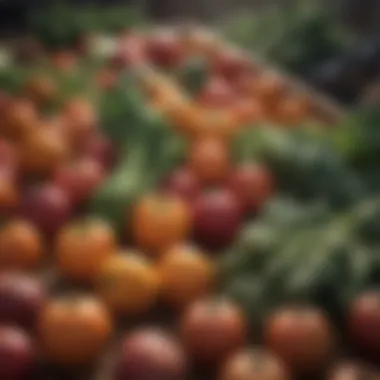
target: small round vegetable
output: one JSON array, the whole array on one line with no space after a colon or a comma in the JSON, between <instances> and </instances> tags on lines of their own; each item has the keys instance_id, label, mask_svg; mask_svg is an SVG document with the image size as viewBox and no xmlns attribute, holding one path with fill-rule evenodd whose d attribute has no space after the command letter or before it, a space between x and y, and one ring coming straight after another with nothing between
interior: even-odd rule
<instances>
[{"instance_id":1,"label":"small round vegetable","mask_svg":"<svg viewBox=\"0 0 380 380\"><path fill-rule=\"evenodd\" d=\"M69 151L67 142L60 132L50 126L42 126L26 136L20 147L20 151L22 168L29 174L43 175L50 174L69 157Z\"/></svg>"},{"instance_id":2,"label":"small round vegetable","mask_svg":"<svg viewBox=\"0 0 380 380\"><path fill-rule=\"evenodd\" d=\"M97 299L90 297L85 296L81 297L64 297L53 300L48 304L41 314L39 320L39 334L44 352L50 359L59 364L71 366L83 365L95 360L104 348L112 332L112 323L109 315L105 307Z\"/></svg>"},{"instance_id":3,"label":"small round vegetable","mask_svg":"<svg viewBox=\"0 0 380 380\"><path fill-rule=\"evenodd\" d=\"M327 375L326 380L376 380L380 377L380 373L370 366L354 362L344 362L338 364L329 370Z\"/></svg>"},{"instance_id":4,"label":"small round vegetable","mask_svg":"<svg viewBox=\"0 0 380 380\"><path fill-rule=\"evenodd\" d=\"M135 252L126 252L119 255L110 257L103 265L97 280L97 289L98 293L109 307L113 311L118 314L132 315L132 316L146 313L155 305L159 291L159 279L157 273L150 263L142 256Z\"/></svg>"},{"instance_id":5,"label":"small round vegetable","mask_svg":"<svg viewBox=\"0 0 380 380\"><path fill-rule=\"evenodd\" d=\"M295 307L291 308L284 308L273 313L266 322L265 331L265 341L269 349L278 355L288 365L290 369L296 373L308 374L323 371L330 362L334 352L335 342L333 330L328 320L320 310L310 307Z\"/></svg>"},{"instance_id":6,"label":"small round vegetable","mask_svg":"<svg viewBox=\"0 0 380 380\"><path fill-rule=\"evenodd\" d=\"M239 231L243 221L243 216L241 204L233 193L228 190L222 189L216 189L204 193L195 201L193 206L194 220L194 233L197 239L211 248L223 248L233 241Z\"/></svg>"},{"instance_id":7,"label":"small round vegetable","mask_svg":"<svg viewBox=\"0 0 380 380\"><path fill-rule=\"evenodd\" d=\"M53 100L56 94L56 89L55 85L52 80L48 77L43 75L36 75L29 78L25 85L24 89L24 93L26 97L34 102L37 106L44 105Z\"/></svg>"},{"instance_id":8,"label":"small round vegetable","mask_svg":"<svg viewBox=\"0 0 380 380\"><path fill-rule=\"evenodd\" d=\"M0 326L0 378L6 380L21 379L28 378L33 368L35 360L35 350L30 337L23 331L14 327Z\"/></svg>"},{"instance_id":9,"label":"small round vegetable","mask_svg":"<svg viewBox=\"0 0 380 380\"><path fill-rule=\"evenodd\" d=\"M72 206L67 194L62 189L55 185L47 183L47 184L34 187L30 189L25 194L20 207L21 214L28 220L35 224L41 231L50 236L55 234L67 221L70 217L72 212Z\"/></svg>"},{"instance_id":10,"label":"small round vegetable","mask_svg":"<svg viewBox=\"0 0 380 380\"><path fill-rule=\"evenodd\" d=\"M213 261L197 248L187 245L178 245L166 251L158 264L158 270L161 276L162 285L161 286L163 298L171 305L182 308L188 305L198 299L210 293L214 284L216 269Z\"/></svg>"},{"instance_id":11,"label":"small round vegetable","mask_svg":"<svg viewBox=\"0 0 380 380\"><path fill-rule=\"evenodd\" d=\"M266 201L269 199L272 194L274 186L274 181L272 176L268 169L262 165L250 163L246 163L240 165L234 169L228 180L228 186L241 202L248 212L258 212Z\"/></svg>"},{"instance_id":12,"label":"small round vegetable","mask_svg":"<svg viewBox=\"0 0 380 380\"><path fill-rule=\"evenodd\" d=\"M215 139L204 139L194 142L190 150L188 160L188 166L197 176L202 183L211 184L221 183L227 176L230 166L230 162L229 151L227 145L220 141Z\"/></svg>"},{"instance_id":13,"label":"small round vegetable","mask_svg":"<svg viewBox=\"0 0 380 380\"><path fill-rule=\"evenodd\" d=\"M348 333L355 346L371 357L377 360L380 360L380 290L372 290L364 293L358 296L351 305L348 314Z\"/></svg>"},{"instance_id":14,"label":"small round vegetable","mask_svg":"<svg viewBox=\"0 0 380 380\"><path fill-rule=\"evenodd\" d=\"M247 337L247 325L244 314L235 304L228 300L212 299L206 299L197 301L188 308L181 320L180 333L186 349L195 361L205 364L214 364L217 362L221 362L243 345Z\"/></svg>"},{"instance_id":15,"label":"small round vegetable","mask_svg":"<svg viewBox=\"0 0 380 380\"><path fill-rule=\"evenodd\" d=\"M86 220L77 221L64 227L57 236L56 247L57 262L60 272L65 276L76 281L92 282L98 274L103 263L113 254L117 251L117 244L115 234L111 227L106 223L97 219L84 219Z\"/></svg>"},{"instance_id":16,"label":"small round vegetable","mask_svg":"<svg viewBox=\"0 0 380 380\"><path fill-rule=\"evenodd\" d=\"M135 331L125 337L122 342L121 351L116 361L115 374L116 380L122 380L126 379L131 380L182 380L186 377L187 367L187 363L184 351L178 342L170 335L164 331L156 328L148 328Z\"/></svg>"},{"instance_id":17,"label":"small round vegetable","mask_svg":"<svg viewBox=\"0 0 380 380\"><path fill-rule=\"evenodd\" d=\"M101 164L93 159L84 157L75 161L69 162L61 166L56 172L54 176L53 181L56 185L65 191L69 198L72 204L76 206L85 203L93 194L97 187L101 184L105 177L105 173Z\"/></svg>"},{"instance_id":18,"label":"small round vegetable","mask_svg":"<svg viewBox=\"0 0 380 380\"><path fill-rule=\"evenodd\" d=\"M0 274L0 323L7 323L16 324L26 328L32 328L35 326L36 318L45 304L46 300L46 293L43 285L38 279L31 276L15 273L8 272Z\"/></svg>"},{"instance_id":19,"label":"small round vegetable","mask_svg":"<svg viewBox=\"0 0 380 380\"><path fill-rule=\"evenodd\" d=\"M283 362L276 356L269 352L259 348L254 348L250 349L244 349L237 352L230 357L222 366L220 372L218 379L221 380L289 380L290 376Z\"/></svg>"},{"instance_id":20,"label":"small round vegetable","mask_svg":"<svg viewBox=\"0 0 380 380\"><path fill-rule=\"evenodd\" d=\"M44 244L41 236L38 230L29 222L22 220L12 220L0 229L0 270L27 270L34 269L40 262L44 253Z\"/></svg>"},{"instance_id":21,"label":"small round vegetable","mask_svg":"<svg viewBox=\"0 0 380 380\"><path fill-rule=\"evenodd\" d=\"M169 247L184 240L190 232L191 222L191 217L189 208L187 204L179 198L168 195L160 194L153 194L142 198L136 205L133 213L132 222L132 234L137 244L149 252L156 254L160 254Z\"/></svg>"},{"instance_id":22,"label":"small round vegetable","mask_svg":"<svg viewBox=\"0 0 380 380\"><path fill-rule=\"evenodd\" d=\"M169 177L165 179L162 186L164 191L175 196L179 197L185 201L192 201L199 195L201 190L201 186L197 178L192 171L187 168L180 168L173 172Z\"/></svg>"}]
</instances>

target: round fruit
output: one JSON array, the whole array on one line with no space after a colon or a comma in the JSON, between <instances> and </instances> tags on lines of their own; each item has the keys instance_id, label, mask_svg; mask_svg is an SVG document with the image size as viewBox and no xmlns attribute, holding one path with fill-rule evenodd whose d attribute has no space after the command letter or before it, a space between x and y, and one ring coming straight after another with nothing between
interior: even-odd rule
<instances>
[{"instance_id":1,"label":"round fruit","mask_svg":"<svg viewBox=\"0 0 380 380\"><path fill-rule=\"evenodd\" d=\"M134 211L132 219L132 231L134 239L139 246L155 254L160 254L169 247L184 240L190 232L191 218L189 207L185 202L178 198L169 195L157 194L153 194L142 198L136 205Z\"/></svg>"},{"instance_id":2,"label":"round fruit","mask_svg":"<svg viewBox=\"0 0 380 380\"><path fill-rule=\"evenodd\" d=\"M42 238L38 230L29 222L21 220L14 220L9 222L0 229L0 270L25 270L34 269L40 262L44 253L44 246Z\"/></svg>"},{"instance_id":3,"label":"round fruit","mask_svg":"<svg viewBox=\"0 0 380 380\"><path fill-rule=\"evenodd\" d=\"M46 300L46 294L42 283L36 278L27 275L16 273L8 273L0 273L0 323L15 324L28 328L33 328L35 325L36 319L44 305Z\"/></svg>"},{"instance_id":4,"label":"round fruit","mask_svg":"<svg viewBox=\"0 0 380 380\"><path fill-rule=\"evenodd\" d=\"M200 183L194 173L187 168L180 168L171 174L164 182L162 187L165 192L171 194L180 198L186 201L192 201L199 196L201 189Z\"/></svg>"},{"instance_id":5,"label":"round fruit","mask_svg":"<svg viewBox=\"0 0 380 380\"><path fill-rule=\"evenodd\" d=\"M182 317L180 330L182 339L187 350L192 357L197 361L206 364L221 362L244 344L247 336L247 324L243 312L234 304L228 300L208 299L197 301L191 305Z\"/></svg>"},{"instance_id":6,"label":"round fruit","mask_svg":"<svg viewBox=\"0 0 380 380\"><path fill-rule=\"evenodd\" d=\"M373 368L366 365L361 364L353 362L343 362L333 367L329 372L326 379L329 380L376 380L380 377L380 373Z\"/></svg>"},{"instance_id":7,"label":"round fruit","mask_svg":"<svg viewBox=\"0 0 380 380\"><path fill-rule=\"evenodd\" d=\"M239 231L243 221L243 216L241 204L233 193L227 190L221 189L209 190L203 194L195 201L193 206L194 220L194 233L197 239L212 248L223 248L233 241Z\"/></svg>"},{"instance_id":8,"label":"round fruit","mask_svg":"<svg viewBox=\"0 0 380 380\"><path fill-rule=\"evenodd\" d=\"M13 327L0 326L0 378L6 380L21 379L28 378L33 368L35 357L34 347L30 337L20 329Z\"/></svg>"},{"instance_id":9,"label":"round fruit","mask_svg":"<svg viewBox=\"0 0 380 380\"><path fill-rule=\"evenodd\" d=\"M225 179L228 173L230 166L230 160L228 146L219 140L213 139L204 139L195 142L191 148L188 159L188 166L197 176L202 183L211 184L219 183Z\"/></svg>"},{"instance_id":10,"label":"round fruit","mask_svg":"<svg viewBox=\"0 0 380 380\"><path fill-rule=\"evenodd\" d=\"M117 359L115 371L115 379L122 380L126 379L131 380L183 380L186 376L187 364L185 354L181 346L174 338L163 331L155 328L140 330L133 332L125 337L122 342L121 351Z\"/></svg>"},{"instance_id":11,"label":"round fruit","mask_svg":"<svg viewBox=\"0 0 380 380\"><path fill-rule=\"evenodd\" d=\"M59 168L56 172L54 176L53 182L65 192L73 205L80 205L89 200L97 188L102 182L105 176L104 170L101 164L93 159L84 157L72 162L69 162Z\"/></svg>"},{"instance_id":12,"label":"round fruit","mask_svg":"<svg viewBox=\"0 0 380 380\"><path fill-rule=\"evenodd\" d=\"M67 222L71 215L72 211L72 206L67 194L62 189L55 185L47 183L47 184L31 188L25 194L21 204L21 215L34 224L42 231L49 236L53 235Z\"/></svg>"},{"instance_id":13,"label":"round fruit","mask_svg":"<svg viewBox=\"0 0 380 380\"><path fill-rule=\"evenodd\" d=\"M25 85L24 92L26 97L31 100L37 105L43 105L53 100L53 99L56 94L56 90L55 86L53 82L50 78L43 75L35 75L28 80Z\"/></svg>"},{"instance_id":14,"label":"round fruit","mask_svg":"<svg viewBox=\"0 0 380 380\"><path fill-rule=\"evenodd\" d=\"M231 190L245 207L246 210L257 213L273 193L274 183L273 177L266 167L262 165L250 163L242 164L233 170L228 181L228 186Z\"/></svg>"},{"instance_id":15,"label":"round fruit","mask_svg":"<svg viewBox=\"0 0 380 380\"><path fill-rule=\"evenodd\" d=\"M162 284L161 286L163 298L170 304L176 307L182 307L187 306L194 301L210 293L214 284L216 269L213 261L209 258L200 250L192 246L186 245L178 245L166 251L158 264L158 270L160 274Z\"/></svg>"},{"instance_id":16,"label":"round fruit","mask_svg":"<svg viewBox=\"0 0 380 380\"><path fill-rule=\"evenodd\" d=\"M36 129L34 132L25 137L20 147L21 161L23 169L29 174L43 175L52 173L53 171L67 159L69 153L68 146L64 137L60 132L50 126L45 126Z\"/></svg>"},{"instance_id":17,"label":"round fruit","mask_svg":"<svg viewBox=\"0 0 380 380\"><path fill-rule=\"evenodd\" d=\"M88 219L75 222L64 227L59 233L57 237L56 246L57 263L60 271L64 276L77 281L92 282L98 274L102 265L117 249L117 244L115 234L111 227L106 223L100 220L94 219Z\"/></svg>"},{"instance_id":18,"label":"round fruit","mask_svg":"<svg viewBox=\"0 0 380 380\"><path fill-rule=\"evenodd\" d=\"M241 350L232 355L222 366L219 376L219 380L289 380L290 377L285 366L280 359L271 353L264 350L256 348L251 349L247 349Z\"/></svg>"},{"instance_id":19,"label":"round fruit","mask_svg":"<svg viewBox=\"0 0 380 380\"><path fill-rule=\"evenodd\" d=\"M348 315L348 329L349 335L355 346L377 360L380 360L380 290L373 290L360 295L355 300L350 307Z\"/></svg>"},{"instance_id":20,"label":"round fruit","mask_svg":"<svg viewBox=\"0 0 380 380\"><path fill-rule=\"evenodd\" d=\"M103 265L97 280L97 289L99 294L105 302L115 313L129 315L137 315L142 314L148 311L155 305L159 291L159 279L157 273L150 263L145 258L139 254L134 252L127 252L119 255L110 257Z\"/></svg>"},{"instance_id":21,"label":"round fruit","mask_svg":"<svg viewBox=\"0 0 380 380\"><path fill-rule=\"evenodd\" d=\"M334 353L335 341L332 328L329 322L325 316L320 310L309 307L296 307L294 308L286 308L273 313L266 322L265 331L265 341L269 349L278 355L288 365L290 369L296 373L308 374L323 371L330 362Z\"/></svg>"},{"instance_id":22,"label":"round fruit","mask_svg":"<svg viewBox=\"0 0 380 380\"><path fill-rule=\"evenodd\" d=\"M97 358L105 346L112 332L112 323L109 315L102 303L91 297L66 297L53 300L46 307L41 314L39 320L39 333L43 349L46 355L55 362L65 365L78 365L87 364Z\"/></svg>"}]
</instances>

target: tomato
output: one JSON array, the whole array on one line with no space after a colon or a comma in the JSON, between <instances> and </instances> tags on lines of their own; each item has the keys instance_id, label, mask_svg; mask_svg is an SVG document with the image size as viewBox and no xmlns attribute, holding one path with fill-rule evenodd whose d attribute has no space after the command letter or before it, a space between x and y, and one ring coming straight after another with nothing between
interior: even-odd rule
<instances>
[{"instance_id":1,"label":"tomato","mask_svg":"<svg viewBox=\"0 0 380 380\"><path fill-rule=\"evenodd\" d=\"M211 248L218 249L223 248L231 243L237 235L243 222L243 215L241 203L232 192L224 189L214 189L206 192L196 199L193 206L194 220L194 234L197 239Z\"/></svg>"},{"instance_id":2,"label":"tomato","mask_svg":"<svg viewBox=\"0 0 380 380\"><path fill-rule=\"evenodd\" d=\"M255 89L255 95L257 99L261 100L268 109L269 117L273 112L273 107L283 98L286 93L286 85L283 80L278 74L269 72L263 72L256 78Z\"/></svg>"},{"instance_id":3,"label":"tomato","mask_svg":"<svg viewBox=\"0 0 380 380\"><path fill-rule=\"evenodd\" d=\"M49 77L42 75L36 75L29 78L24 87L24 92L25 96L38 106L42 106L53 100L56 94L57 90L54 83Z\"/></svg>"},{"instance_id":4,"label":"tomato","mask_svg":"<svg viewBox=\"0 0 380 380\"><path fill-rule=\"evenodd\" d=\"M99 272L103 263L112 255L117 251L117 244L115 234L111 227L106 223L97 219L87 219L74 222L66 226L59 232L56 242L56 251L58 268L63 275L77 281L91 282L95 279Z\"/></svg>"},{"instance_id":5,"label":"tomato","mask_svg":"<svg viewBox=\"0 0 380 380\"><path fill-rule=\"evenodd\" d=\"M142 256L135 252L124 252L126 253L111 257L104 263L97 279L97 290L99 294L108 306L117 314L130 315L134 316L146 313L155 305L159 291L159 278L157 272L149 262Z\"/></svg>"},{"instance_id":6,"label":"tomato","mask_svg":"<svg viewBox=\"0 0 380 380\"><path fill-rule=\"evenodd\" d=\"M255 99L243 98L236 101L232 106L232 110L235 115L238 122L242 126L246 125L250 125L255 123L259 123L265 121L266 117L266 113L265 109L259 100Z\"/></svg>"},{"instance_id":7,"label":"tomato","mask_svg":"<svg viewBox=\"0 0 380 380\"><path fill-rule=\"evenodd\" d=\"M41 126L27 136L21 144L20 148L21 164L23 169L29 174L43 175L50 174L60 165L66 160L69 155L69 148L67 142L60 132L50 126Z\"/></svg>"},{"instance_id":8,"label":"tomato","mask_svg":"<svg viewBox=\"0 0 380 380\"><path fill-rule=\"evenodd\" d=\"M258 212L265 203L271 196L274 190L274 180L270 171L263 165L252 163L243 163L236 167L228 179L228 187L245 207L246 210L250 212Z\"/></svg>"},{"instance_id":9,"label":"tomato","mask_svg":"<svg viewBox=\"0 0 380 380\"><path fill-rule=\"evenodd\" d=\"M5 380L30 378L36 359L36 354L34 345L30 336L18 328L1 326L0 329L0 378Z\"/></svg>"},{"instance_id":10,"label":"tomato","mask_svg":"<svg viewBox=\"0 0 380 380\"><path fill-rule=\"evenodd\" d=\"M280 101L274 111L274 120L275 120L282 124L289 125L297 126L301 123L305 121L308 116L309 110L308 106L309 106L307 99L303 97L289 96Z\"/></svg>"},{"instance_id":11,"label":"tomato","mask_svg":"<svg viewBox=\"0 0 380 380\"><path fill-rule=\"evenodd\" d=\"M173 172L169 177L165 179L162 185L163 190L168 193L181 198L181 199L191 202L199 195L201 190L201 186L198 179L192 171L185 167L182 167Z\"/></svg>"},{"instance_id":12,"label":"tomato","mask_svg":"<svg viewBox=\"0 0 380 380\"><path fill-rule=\"evenodd\" d=\"M121 349L116 361L115 371L115 380L122 380L126 379L131 380L182 380L186 378L187 366L187 361L183 349L177 340L165 331L155 328L148 328L138 330L126 335L122 340Z\"/></svg>"},{"instance_id":13,"label":"tomato","mask_svg":"<svg viewBox=\"0 0 380 380\"><path fill-rule=\"evenodd\" d=\"M183 308L198 299L210 293L214 285L216 274L216 269L213 261L204 253L199 249L193 246L182 244L171 248L166 252L158 263L158 270L160 274L162 283L161 288L163 298L169 304L175 307Z\"/></svg>"},{"instance_id":14,"label":"tomato","mask_svg":"<svg viewBox=\"0 0 380 380\"><path fill-rule=\"evenodd\" d=\"M95 298L88 296L79 296L75 297L63 297L55 299L48 303L40 315L39 319L38 328L39 336L44 352L48 358L59 364L70 366L84 365L95 360L105 347L106 344L109 339L113 329L110 317L105 307Z\"/></svg>"},{"instance_id":15,"label":"tomato","mask_svg":"<svg viewBox=\"0 0 380 380\"><path fill-rule=\"evenodd\" d=\"M259 348L248 348L239 351L234 354L222 365L218 379L221 380L290 380L290 376L283 362L276 356L269 352Z\"/></svg>"},{"instance_id":16,"label":"tomato","mask_svg":"<svg viewBox=\"0 0 380 380\"><path fill-rule=\"evenodd\" d=\"M335 345L335 339L332 327L324 314L320 310L309 307L295 307L293 308L284 308L273 313L266 322L265 331L265 341L269 349L278 355L288 365L290 369L296 373L308 374L323 371L330 362L334 353Z\"/></svg>"},{"instance_id":17,"label":"tomato","mask_svg":"<svg viewBox=\"0 0 380 380\"><path fill-rule=\"evenodd\" d=\"M180 329L180 334L183 342L188 352L195 361L205 364L215 364L224 360L243 345L247 337L247 323L243 312L233 302L223 299L205 299L196 301L186 310L181 320Z\"/></svg>"},{"instance_id":18,"label":"tomato","mask_svg":"<svg viewBox=\"0 0 380 380\"><path fill-rule=\"evenodd\" d=\"M5 272L0 274L0 323L16 325L28 329L34 329L38 316L45 305L47 297L47 293L43 283L36 277L16 272Z\"/></svg>"},{"instance_id":19,"label":"tomato","mask_svg":"<svg viewBox=\"0 0 380 380\"><path fill-rule=\"evenodd\" d=\"M4 139L0 139L0 166L1 170L6 170L10 172L16 172L18 168L19 160L19 156L17 151L16 150L14 145L8 141Z\"/></svg>"},{"instance_id":20,"label":"tomato","mask_svg":"<svg viewBox=\"0 0 380 380\"><path fill-rule=\"evenodd\" d=\"M380 324L380 291L376 290L369 291L358 296L351 305L348 314L348 333L355 346L376 360L380 360L380 332L379 328Z\"/></svg>"},{"instance_id":21,"label":"tomato","mask_svg":"<svg viewBox=\"0 0 380 380\"><path fill-rule=\"evenodd\" d=\"M197 97L199 102L203 105L207 107L225 107L231 105L235 101L236 95L233 90L229 84L225 79L218 77L211 77L206 84L205 87Z\"/></svg>"},{"instance_id":22,"label":"tomato","mask_svg":"<svg viewBox=\"0 0 380 380\"><path fill-rule=\"evenodd\" d=\"M188 166L197 176L202 183L209 184L215 184L223 182L227 175L230 167L230 158L228 146L225 143L215 139L203 139L194 142L190 149L188 160Z\"/></svg>"},{"instance_id":23,"label":"tomato","mask_svg":"<svg viewBox=\"0 0 380 380\"><path fill-rule=\"evenodd\" d=\"M134 239L139 246L154 254L160 254L166 249L174 244L182 241L188 236L191 226L191 214L188 205L179 198L163 194L151 194L140 199L135 206L132 218L132 234Z\"/></svg>"},{"instance_id":24,"label":"tomato","mask_svg":"<svg viewBox=\"0 0 380 380\"><path fill-rule=\"evenodd\" d=\"M2 135L16 140L21 140L31 132L35 130L36 125L38 125L38 117L37 112L33 103L27 100L23 99L17 99L11 101L4 113L3 120L1 124L0 133L1 131Z\"/></svg>"},{"instance_id":25,"label":"tomato","mask_svg":"<svg viewBox=\"0 0 380 380\"><path fill-rule=\"evenodd\" d=\"M12 220L0 229L0 270L26 270L33 269L40 263L44 253L44 244L41 236L38 230L31 224L26 221L20 220Z\"/></svg>"},{"instance_id":26,"label":"tomato","mask_svg":"<svg viewBox=\"0 0 380 380\"><path fill-rule=\"evenodd\" d=\"M75 205L81 205L90 199L97 187L101 184L105 177L104 169L101 164L93 159L84 157L75 161L69 162L59 168L56 172L53 178L53 182L58 186L63 189L68 196L71 202Z\"/></svg>"},{"instance_id":27,"label":"tomato","mask_svg":"<svg viewBox=\"0 0 380 380\"><path fill-rule=\"evenodd\" d=\"M13 172L9 171L4 167L0 172L0 217L9 216L16 209L19 204L20 199L19 190L16 183Z\"/></svg>"}]
</instances>

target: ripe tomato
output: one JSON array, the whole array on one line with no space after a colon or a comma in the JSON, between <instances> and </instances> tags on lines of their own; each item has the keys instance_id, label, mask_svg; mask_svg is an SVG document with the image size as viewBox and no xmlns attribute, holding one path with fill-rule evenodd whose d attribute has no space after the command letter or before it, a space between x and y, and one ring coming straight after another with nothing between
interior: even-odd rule
<instances>
[{"instance_id":1,"label":"ripe tomato","mask_svg":"<svg viewBox=\"0 0 380 380\"><path fill-rule=\"evenodd\" d=\"M116 252L117 248L116 238L113 230L108 224L100 220L94 219L88 219L88 220L73 222L62 229L57 236L56 247L57 262L60 272L67 277L78 281L91 282L98 274L103 263L112 255Z\"/></svg>"},{"instance_id":2,"label":"ripe tomato","mask_svg":"<svg viewBox=\"0 0 380 380\"><path fill-rule=\"evenodd\" d=\"M0 229L0 270L27 270L35 268L40 262L44 254L44 246L42 238L38 230L31 224L26 221L20 220L14 220L9 222Z\"/></svg>"},{"instance_id":3,"label":"ripe tomato","mask_svg":"<svg viewBox=\"0 0 380 380\"><path fill-rule=\"evenodd\" d=\"M74 366L87 364L96 359L104 348L112 332L112 322L106 308L97 299L86 296L78 297L64 297L52 300L45 308L42 312L39 318L38 328L40 340L44 351L47 357L59 364Z\"/></svg>"},{"instance_id":4,"label":"ripe tomato","mask_svg":"<svg viewBox=\"0 0 380 380\"><path fill-rule=\"evenodd\" d=\"M216 275L216 269L213 261L199 249L189 245L182 244L171 248L166 252L158 263L158 272L160 273L162 285L161 286L163 299L172 306L181 308L187 306L192 302L200 298L209 294L213 287Z\"/></svg>"},{"instance_id":5,"label":"ripe tomato","mask_svg":"<svg viewBox=\"0 0 380 380\"><path fill-rule=\"evenodd\" d=\"M323 371L330 362L334 353L335 343L335 339L332 327L326 317L320 310L309 307L302 307L298 308L288 308L280 310L272 314L266 322L265 333L265 341L269 349L278 355L288 365L290 369L296 373L307 374Z\"/></svg>"},{"instance_id":6,"label":"ripe tomato","mask_svg":"<svg viewBox=\"0 0 380 380\"><path fill-rule=\"evenodd\" d=\"M255 88L255 96L265 105L268 110L270 116L271 111L276 104L282 99L286 93L286 85L281 77L277 74L264 72L259 75L256 79Z\"/></svg>"},{"instance_id":7,"label":"ripe tomato","mask_svg":"<svg viewBox=\"0 0 380 380\"><path fill-rule=\"evenodd\" d=\"M241 350L232 355L223 365L219 374L218 380L290 380L290 376L283 362L278 357L267 351L257 348L250 348Z\"/></svg>"},{"instance_id":8,"label":"ripe tomato","mask_svg":"<svg viewBox=\"0 0 380 380\"><path fill-rule=\"evenodd\" d=\"M375 290L360 294L350 307L348 317L348 329L349 335L355 346L375 360L380 360L380 333L379 329L380 323L380 291Z\"/></svg>"},{"instance_id":9,"label":"ripe tomato","mask_svg":"<svg viewBox=\"0 0 380 380\"><path fill-rule=\"evenodd\" d=\"M239 124L243 126L261 122L265 121L266 117L266 113L265 109L261 103L261 102L256 99L243 98L236 101L232 106L232 110L234 114L235 114Z\"/></svg>"},{"instance_id":10,"label":"ripe tomato","mask_svg":"<svg viewBox=\"0 0 380 380\"><path fill-rule=\"evenodd\" d=\"M274 188L274 179L270 172L262 165L251 163L246 163L240 165L234 169L228 180L228 187L236 196L248 212L258 212L265 202L269 199L273 192Z\"/></svg>"},{"instance_id":11,"label":"ripe tomato","mask_svg":"<svg viewBox=\"0 0 380 380\"><path fill-rule=\"evenodd\" d=\"M153 194L144 197L136 204L132 218L132 234L137 244L151 253L160 254L169 247L184 240L190 232L191 224L191 216L189 208L187 204L179 198L173 196L161 194Z\"/></svg>"},{"instance_id":12,"label":"ripe tomato","mask_svg":"<svg viewBox=\"0 0 380 380\"><path fill-rule=\"evenodd\" d=\"M156 271L150 263L142 256L135 252L126 252L119 255L110 257L103 265L97 279L97 289L98 293L112 311L118 314L135 316L146 313L155 305L159 292L159 278Z\"/></svg>"},{"instance_id":13,"label":"ripe tomato","mask_svg":"<svg viewBox=\"0 0 380 380\"><path fill-rule=\"evenodd\" d=\"M225 143L215 139L202 139L194 142L190 148L188 159L188 166L196 175L202 183L209 184L214 184L221 183L227 176L230 166L230 159L228 147Z\"/></svg>"},{"instance_id":14,"label":"ripe tomato","mask_svg":"<svg viewBox=\"0 0 380 380\"><path fill-rule=\"evenodd\" d=\"M227 300L209 299L197 301L188 308L181 319L180 333L184 344L188 352L195 361L205 364L213 364L222 362L237 349L243 345L247 337L247 324L243 312L234 304Z\"/></svg>"}]
</instances>

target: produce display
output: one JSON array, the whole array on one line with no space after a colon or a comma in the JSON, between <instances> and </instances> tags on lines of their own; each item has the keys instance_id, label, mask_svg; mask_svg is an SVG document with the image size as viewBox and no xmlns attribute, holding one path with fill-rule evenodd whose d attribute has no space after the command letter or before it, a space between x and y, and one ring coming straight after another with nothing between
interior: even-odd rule
<instances>
[{"instance_id":1,"label":"produce display","mask_svg":"<svg viewBox=\"0 0 380 380\"><path fill-rule=\"evenodd\" d=\"M0 71L0 305L0 379L8 380L57 378L59 372L71 379L158 380L210 379L223 380L281 380L314 379L343 380L380 379L380 327L380 206L377 161L380 156L379 113L375 110L360 110L346 117L326 101L252 59L217 36L198 28L145 30L131 28L109 37L88 33L80 46L50 50L48 45L30 62L16 57Z\"/></svg>"}]
</instances>

